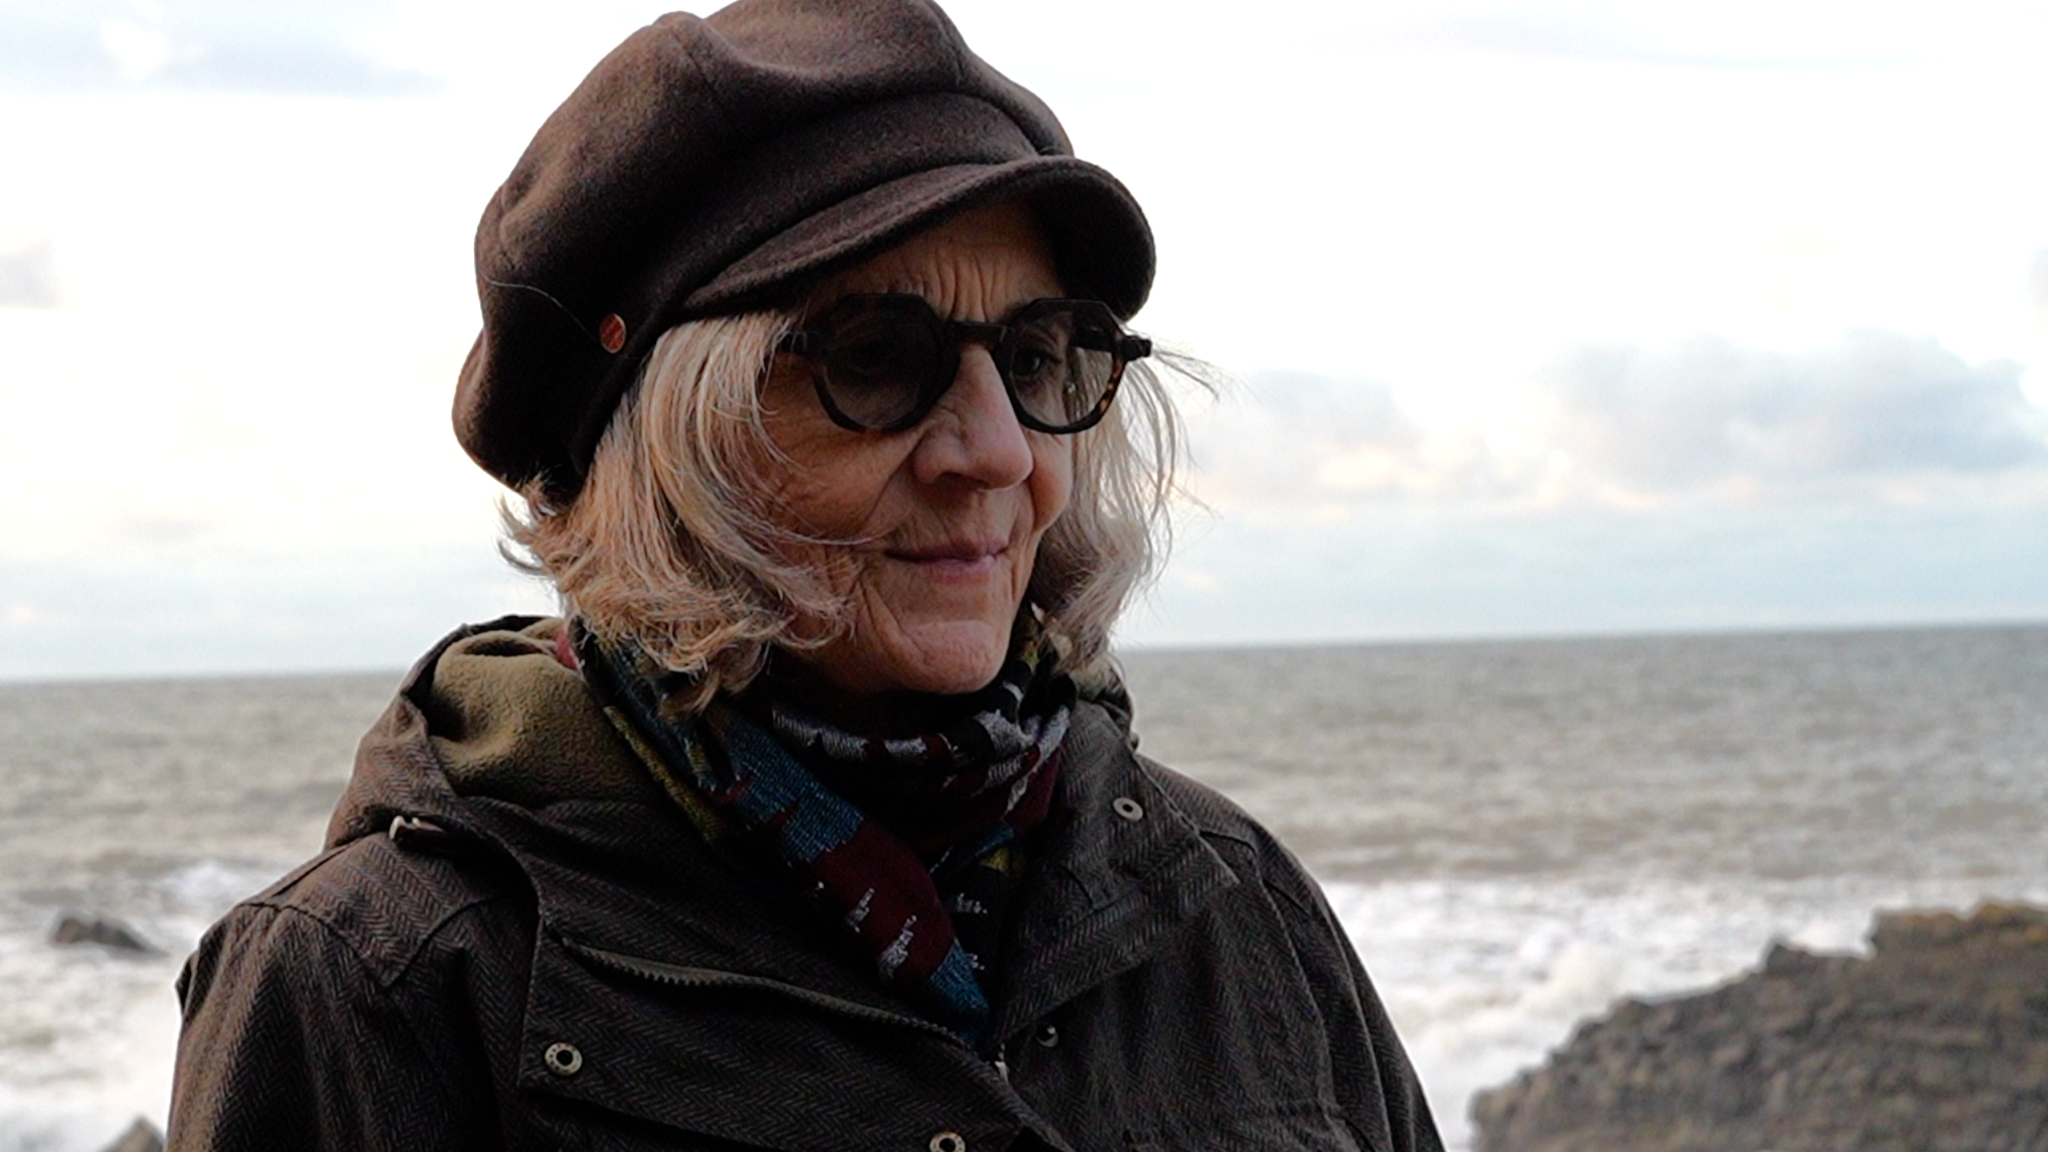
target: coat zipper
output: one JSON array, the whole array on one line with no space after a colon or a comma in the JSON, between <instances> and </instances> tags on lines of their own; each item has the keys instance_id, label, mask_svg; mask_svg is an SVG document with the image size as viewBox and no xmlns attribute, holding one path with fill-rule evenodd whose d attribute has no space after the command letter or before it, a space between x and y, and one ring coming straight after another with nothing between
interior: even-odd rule
<instances>
[{"instance_id":1,"label":"coat zipper","mask_svg":"<svg viewBox=\"0 0 2048 1152\"><path fill-rule=\"evenodd\" d=\"M746 987L779 995L820 1009L871 1022L900 1026L938 1035L964 1048L968 1047L957 1034L935 1023L822 993L777 980L714 969L678 965L609 951L559 936L566 949L601 966L658 983L680 987ZM1011 1072L1000 1044L993 1056L985 1058L1007 1088L1011 1083Z\"/></svg>"},{"instance_id":2,"label":"coat zipper","mask_svg":"<svg viewBox=\"0 0 2048 1152\"><path fill-rule=\"evenodd\" d=\"M773 993L820 1009L871 1022L906 1027L943 1037L962 1047L967 1047L957 1034L933 1022L830 995L778 980L715 969L678 965L614 952L560 937L567 950L614 971L673 986L698 988L743 987ZM1007 1071L999 1054L994 1061L1007 1082Z\"/></svg>"},{"instance_id":3,"label":"coat zipper","mask_svg":"<svg viewBox=\"0 0 2048 1152\"><path fill-rule=\"evenodd\" d=\"M566 950L604 968L665 985L690 988L745 987L779 995L813 1007L866 1021L899 1026L940 1036L966 1050L994 1071L1007 1091L1014 1095L1010 1071L1003 1048L999 1044L994 1055L985 1058L971 1050L957 1034L932 1022L815 991L778 980L715 969L680 965L614 952L557 935ZM1064 1143L1054 1139L1053 1147L1064 1148Z\"/></svg>"}]
</instances>

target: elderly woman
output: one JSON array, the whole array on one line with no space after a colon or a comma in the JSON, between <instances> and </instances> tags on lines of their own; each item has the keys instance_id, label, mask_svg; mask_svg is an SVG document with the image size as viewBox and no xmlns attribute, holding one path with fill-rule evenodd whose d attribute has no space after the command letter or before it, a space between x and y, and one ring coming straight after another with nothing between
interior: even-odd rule
<instances>
[{"instance_id":1,"label":"elderly woman","mask_svg":"<svg viewBox=\"0 0 2048 1152\"><path fill-rule=\"evenodd\" d=\"M456 631L419 662L363 746L324 853L216 925L189 964L169 1143L176 1149L1168 1149L1173 1148L1434 1149L1438 1142L1419 1087L1372 989L1316 886L1260 826L1215 794L1139 756L1106 644L1110 624L1149 566L1172 448L1172 412L1127 321L1149 291L1152 240L1137 204L1111 175L1077 158L1046 107L970 53L946 17L924 0L744 0L708 18L666 16L612 52L549 120L485 212L476 245L485 326L460 377L455 426L471 456L525 498L510 534L560 591L565 619L510 618Z\"/></svg>"}]
</instances>

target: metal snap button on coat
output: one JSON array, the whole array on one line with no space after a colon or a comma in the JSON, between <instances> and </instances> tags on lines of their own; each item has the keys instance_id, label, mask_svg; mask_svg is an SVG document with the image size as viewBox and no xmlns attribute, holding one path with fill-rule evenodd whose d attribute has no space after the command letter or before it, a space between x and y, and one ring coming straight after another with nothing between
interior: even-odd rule
<instances>
[{"instance_id":1,"label":"metal snap button on coat","mask_svg":"<svg viewBox=\"0 0 2048 1152\"><path fill-rule=\"evenodd\" d=\"M1127 797L1117 797L1111 805L1117 815L1129 821L1136 821L1142 818L1144 814L1143 807L1134 799Z\"/></svg>"},{"instance_id":2,"label":"metal snap button on coat","mask_svg":"<svg viewBox=\"0 0 2048 1152\"><path fill-rule=\"evenodd\" d=\"M561 1077L573 1076L580 1071L584 1060L579 1049L570 1043L558 1042L549 1046L544 1053L544 1063L550 1072Z\"/></svg>"},{"instance_id":3,"label":"metal snap button on coat","mask_svg":"<svg viewBox=\"0 0 2048 1152\"><path fill-rule=\"evenodd\" d=\"M609 314L601 320L598 330L598 338L601 346L607 353L618 353L626 343L627 329L623 318L617 314Z\"/></svg>"},{"instance_id":4,"label":"metal snap button on coat","mask_svg":"<svg viewBox=\"0 0 2048 1152\"><path fill-rule=\"evenodd\" d=\"M963 1137L953 1131L942 1131L931 1137L928 1146L930 1152L966 1152L967 1144Z\"/></svg>"},{"instance_id":5,"label":"metal snap button on coat","mask_svg":"<svg viewBox=\"0 0 2048 1152\"><path fill-rule=\"evenodd\" d=\"M1042 1023L1036 1034L1035 1040L1041 1047L1050 1048L1055 1047L1059 1041L1059 1035L1056 1026L1050 1022Z\"/></svg>"},{"instance_id":6,"label":"metal snap button on coat","mask_svg":"<svg viewBox=\"0 0 2048 1152\"><path fill-rule=\"evenodd\" d=\"M432 821L408 814L397 814L387 830L387 835L393 843L402 848L413 849L429 849L445 845L452 837L445 829Z\"/></svg>"}]
</instances>

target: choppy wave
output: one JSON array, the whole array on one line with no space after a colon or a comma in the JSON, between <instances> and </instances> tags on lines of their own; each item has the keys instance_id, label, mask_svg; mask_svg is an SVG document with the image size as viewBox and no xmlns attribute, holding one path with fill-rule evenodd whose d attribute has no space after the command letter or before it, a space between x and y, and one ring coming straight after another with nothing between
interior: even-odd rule
<instances>
[{"instance_id":1,"label":"choppy wave","mask_svg":"<svg viewBox=\"0 0 2048 1152\"><path fill-rule=\"evenodd\" d=\"M1466 1108L1474 1092L1505 1082L1567 1041L1576 1023L1601 1014L1622 997L1652 998L1713 986L1755 968L1774 939L1819 952L1864 953L1874 910L1908 907L1966 909L1988 897L2048 901L2048 885L2033 877L1973 877L1900 884L1843 877L1830 880L1690 883L1617 877L1534 884L1510 881L1428 881L1328 885L1330 899L1382 994L1454 1150L1470 1141Z\"/></svg>"},{"instance_id":2,"label":"choppy wave","mask_svg":"<svg viewBox=\"0 0 2048 1152\"><path fill-rule=\"evenodd\" d=\"M0 1152L91 1152L104 1147L139 1115L163 1126L179 1023L174 984L180 965L206 927L237 899L262 888L284 864L204 860L148 878L112 876L84 893L13 892L0 899L0 987L12 990L0 1020ZM59 946L48 939L57 917L73 908L117 917L160 951L152 955L128 954L90 945Z\"/></svg>"}]
</instances>

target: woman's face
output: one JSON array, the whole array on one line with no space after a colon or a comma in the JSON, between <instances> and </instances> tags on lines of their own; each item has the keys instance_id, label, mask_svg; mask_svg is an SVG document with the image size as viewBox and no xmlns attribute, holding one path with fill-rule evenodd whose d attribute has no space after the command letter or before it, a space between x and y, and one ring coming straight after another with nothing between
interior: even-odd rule
<instances>
[{"instance_id":1,"label":"woman's face","mask_svg":"<svg viewBox=\"0 0 2048 1152\"><path fill-rule=\"evenodd\" d=\"M809 361L780 352L762 391L767 430L788 461L770 464L771 486L786 528L841 543L797 546L795 559L820 569L851 605L850 628L804 659L833 686L854 697L890 692L961 693L984 686L999 672L1042 536L1068 505L1073 476L1072 437L1035 433L1020 426L986 347L964 344L954 384L924 420L901 432L850 431L831 422L814 392ZM1050 256L1027 211L1007 203L957 217L825 282L811 297L811 314L820 315L842 296L858 293L910 293L923 297L942 318L999 323L1021 304L1062 293Z\"/></svg>"}]
</instances>

